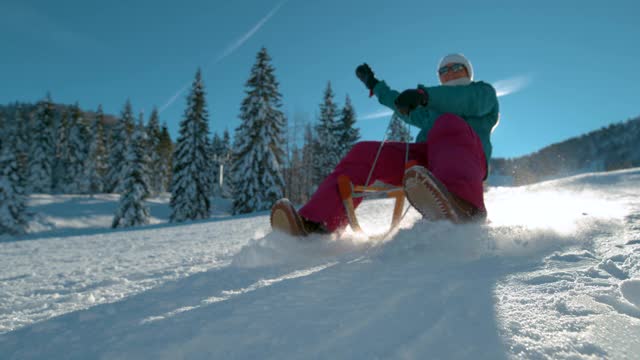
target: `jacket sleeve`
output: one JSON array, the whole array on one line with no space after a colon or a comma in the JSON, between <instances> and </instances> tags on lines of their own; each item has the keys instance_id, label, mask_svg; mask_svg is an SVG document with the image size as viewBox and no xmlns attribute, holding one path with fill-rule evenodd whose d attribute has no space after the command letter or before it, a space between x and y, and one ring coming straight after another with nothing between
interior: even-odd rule
<instances>
[{"instance_id":1,"label":"jacket sleeve","mask_svg":"<svg viewBox=\"0 0 640 360\"><path fill-rule=\"evenodd\" d=\"M428 93L429 97L428 108L439 113L454 113L464 117L480 117L489 113L495 109L497 102L497 97L495 89L489 84L484 82L478 82L465 86L436 86L430 87L418 86Z\"/></svg>"},{"instance_id":2,"label":"jacket sleeve","mask_svg":"<svg viewBox=\"0 0 640 360\"><path fill-rule=\"evenodd\" d=\"M379 103L389 108L395 112L397 112L397 109L395 105L395 99L399 96L399 92L390 88L385 81L379 81L376 85L373 90L374 94L377 96Z\"/></svg>"},{"instance_id":3,"label":"jacket sleeve","mask_svg":"<svg viewBox=\"0 0 640 360\"><path fill-rule=\"evenodd\" d=\"M399 94L399 92L390 88L384 81L380 81L374 88L374 94L377 96L379 103L393 110L398 117L404 121L421 129L430 128L437 117L435 113L423 107L421 107L411 112L409 116L405 116L398 112L395 105L395 101Z\"/></svg>"}]
</instances>

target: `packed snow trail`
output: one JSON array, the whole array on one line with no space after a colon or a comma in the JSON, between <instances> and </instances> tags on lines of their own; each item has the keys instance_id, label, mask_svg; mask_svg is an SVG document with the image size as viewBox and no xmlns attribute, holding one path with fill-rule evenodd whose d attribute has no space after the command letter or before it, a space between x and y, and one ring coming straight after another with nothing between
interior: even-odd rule
<instances>
[{"instance_id":1,"label":"packed snow trail","mask_svg":"<svg viewBox=\"0 0 640 360\"><path fill-rule=\"evenodd\" d=\"M121 301L77 306L85 309L52 318L46 309L31 308L31 313L42 314L0 336L0 352L10 359L153 358L220 358L239 359L262 358L463 358L486 359L515 358L629 358L640 352L640 204L636 194L640 184L640 170L580 176L519 188L492 188L487 194L491 223L458 226L423 221L412 211L400 230L388 242L370 243L349 233L339 239L324 236L305 242L267 231L267 215L100 235L101 240L87 236L65 248L69 252L79 251L87 242L95 249L112 235L132 245L125 253L131 257L129 269L113 273L105 265L94 268L106 278L126 277L140 269L153 284L143 291L122 290ZM42 255L72 238L27 241L41 246L1 256L2 264L30 263L30 252L40 253L41 269L29 277L9 276L0 282L4 294L25 299L45 285L35 279L55 268L62 279L74 274L60 270L88 264L86 259L77 264L73 257ZM207 250L213 264L207 269L203 260L198 270L167 279L151 265L162 261L168 268L179 262L173 257L186 258ZM366 203L360 210L363 227L374 232L390 208ZM100 254L105 263L119 258L124 253L114 242ZM69 294L119 290L96 281L93 290L68 286ZM22 311L15 301L1 311L4 318L13 318ZM20 280L22 294L10 284ZM178 253L168 252L172 240ZM61 280L56 292L66 288ZM62 257L67 263L53 261Z\"/></svg>"}]
</instances>

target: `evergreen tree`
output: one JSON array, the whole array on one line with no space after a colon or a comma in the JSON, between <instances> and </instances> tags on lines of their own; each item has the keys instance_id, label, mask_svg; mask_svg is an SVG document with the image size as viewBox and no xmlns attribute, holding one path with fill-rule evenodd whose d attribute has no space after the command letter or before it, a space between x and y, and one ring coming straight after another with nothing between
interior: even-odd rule
<instances>
[{"instance_id":1,"label":"evergreen tree","mask_svg":"<svg viewBox=\"0 0 640 360\"><path fill-rule=\"evenodd\" d=\"M315 184L319 184L335 167L338 163L340 159L340 148L339 127L336 118L338 112L337 107L334 101L334 94L331 87L331 83L329 82L324 94L324 100L320 106L320 116L319 123L316 127L316 138L315 149L316 155L314 158L314 176L313 180Z\"/></svg>"},{"instance_id":2,"label":"evergreen tree","mask_svg":"<svg viewBox=\"0 0 640 360\"><path fill-rule=\"evenodd\" d=\"M27 120L23 116L22 107L18 105L15 112L15 148L19 171L20 173L20 177L25 183L21 185L26 187L26 179L28 172L29 141L29 125Z\"/></svg>"},{"instance_id":3,"label":"evergreen tree","mask_svg":"<svg viewBox=\"0 0 640 360\"><path fill-rule=\"evenodd\" d=\"M173 143L170 137L166 123L163 123L160 135L159 147L160 161L161 183L160 191L165 192L169 191L172 181L173 159L173 152L174 150Z\"/></svg>"},{"instance_id":4,"label":"evergreen tree","mask_svg":"<svg viewBox=\"0 0 640 360\"><path fill-rule=\"evenodd\" d=\"M123 180L126 174L125 158L134 124L134 117L131 104L128 99L121 114L121 117L112 130L111 145L111 150L109 156L109 167L107 192L122 192Z\"/></svg>"},{"instance_id":5,"label":"evergreen tree","mask_svg":"<svg viewBox=\"0 0 640 360\"><path fill-rule=\"evenodd\" d=\"M228 160L232 155L232 150L230 136L229 132L226 128L225 130L222 139L222 146L224 157Z\"/></svg>"},{"instance_id":6,"label":"evergreen tree","mask_svg":"<svg viewBox=\"0 0 640 360\"><path fill-rule=\"evenodd\" d=\"M223 139L215 132L211 142L211 153L210 155L212 160L211 173L211 178L213 182L213 196L219 196L223 193L219 183L220 175L220 169L224 162Z\"/></svg>"},{"instance_id":7,"label":"evergreen tree","mask_svg":"<svg viewBox=\"0 0 640 360\"><path fill-rule=\"evenodd\" d=\"M86 168L86 177L89 181L89 192L93 194L104 192L106 176L108 172L107 163L107 153L105 144L104 125L104 113L100 104L91 125L91 140L89 148L88 160Z\"/></svg>"},{"instance_id":8,"label":"evergreen tree","mask_svg":"<svg viewBox=\"0 0 640 360\"><path fill-rule=\"evenodd\" d=\"M306 192L304 186L304 175L303 171L304 165L302 161L302 151L295 144L291 152L291 158L288 170L288 192L287 197L295 203L302 203L306 202Z\"/></svg>"},{"instance_id":9,"label":"evergreen tree","mask_svg":"<svg viewBox=\"0 0 640 360\"><path fill-rule=\"evenodd\" d=\"M56 132L56 157L62 159L66 159L68 155L68 142L70 129L69 116L69 111L63 110L60 117L60 120L57 125Z\"/></svg>"},{"instance_id":10,"label":"evergreen tree","mask_svg":"<svg viewBox=\"0 0 640 360\"><path fill-rule=\"evenodd\" d=\"M29 153L29 158L28 183L30 187L30 192L36 192L47 193L52 190L53 170L53 163L55 155L55 144L53 136L53 130L55 115L54 105L49 94L48 94L45 100L41 101L38 106L37 113L34 119L34 125L32 129L33 137Z\"/></svg>"},{"instance_id":11,"label":"evergreen tree","mask_svg":"<svg viewBox=\"0 0 640 360\"><path fill-rule=\"evenodd\" d=\"M394 113L392 117L391 122L389 129L389 133L387 137L387 141L411 142L412 138L410 131L407 125Z\"/></svg>"},{"instance_id":12,"label":"evergreen tree","mask_svg":"<svg viewBox=\"0 0 640 360\"><path fill-rule=\"evenodd\" d=\"M274 75L274 67L270 64L271 58L263 47L258 53L249 78L245 86L247 95L241 104L240 125L235 131L232 171L234 190L234 201L233 210L235 214L246 213L268 209L279 199L283 196L285 186L282 171L285 156L283 148L286 125L286 118L280 109L281 105L281 95L278 90L278 84Z\"/></svg>"},{"instance_id":13,"label":"evergreen tree","mask_svg":"<svg viewBox=\"0 0 640 360\"><path fill-rule=\"evenodd\" d=\"M211 205L209 198L211 191L210 167L211 163L209 156L209 138L208 115L205 98L205 92L200 70L198 70L188 99L184 117L180 124L180 135L177 141L174 156L173 179L171 188L172 194L170 204L172 211L170 218L171 222L209 218Z\"/></svg>"},{"instance_id":14,"label":"evergreen tree","mask_svg":"<svg viewBox=\"0 0 640 360\"><path fill-rule=\"evenodd\" d=\"M223 177L222 175L223 186L221 190L221 196L226 197L232 196L233 192L232 181L230 176L231 172L231 161L233 154L230 134L227 128L223 133L222 140L222 145L221 149L222 153Z\"/></svg>"},{"instance_id":15,"label":"evergreen tree","mask_svg":"<svg viewBox=\"0 0 640 360\"><path fill-rule=\"evenodd\" d=\"M19 168L16 145L17 145L17 137L15 132L8 129L7 134L11 137L5 138L0 147L0 234L5 234L18 235L25 232L27 225L26 202L25 190L24 186L26 182L24 174Z\"/></svg>"},{"instance_id":16,"label":"evergreen tree","mask_svg":"<svg viewBox=\"0 0 640 360\"><path fill-rule=\"evenodd\" d=\"M231 192L230 190L228 178L230 161L232 155L231 150L229 131L225 129L222 137L217 133L215 133L212 139L211 145L212 163L213 165L211 169L212 177L214 184L214 195L224 197L229 196ZM222 180L222 187L220 187L220 183Z\"/></svg>"},{"instance_id":17,"label":"evergreen tree","mask_svg":"<svg viewBox=\"0 0 640 360\"><path fill-rule=\"evenodd\" d=\"M150 184L151 193L154 195L158 194L163 191L163 178L164 178L162 162L160 150L161 134L161 130L159 120L158 110L155 107L152 112L146 129L149 158Z\"/></svg>"},{"instance_id":18,"label":"evergreen tree","mask_svg":"<svg viewBox=\"0 0 640 360\"><path fill-rule=\"evenodd\" d=\"M63 193L67 191L73 180L68 171L69 163L69 136L70 130L69 113L67 110L63 110L56 128L55 134L56 144L56 151L53 168L53 182L52 186L54 191Z\"/></svg>"},{"instance_id":19,"label":"evergreen tree","mask_svg":"<svg viewBox=\"0 0 640 360\"><path fill-rule=\"evenodd\" d=\"M144 204L144 200L149 196L150 192L148 170L147 166L149 159L147 154L146 133L143 122L141 122L135 127L127 150L125 167L126 176L123 182L123 192L120 198L120 204L112 223L112 228L137 226L148 224L150 215L148 207Z\"/></svg>"},{"instance_id":20,"label":"evergreen tree","mask_svg":"<svg viewBox=\"0 0 640 360\"><path fill-rule=\"evenodd\" d=\"M221 136L216 132L213 136L211 142L211 146L212 154L216 156L217 157L221 157L223 152L223 141Z\"/></svg>"},{"instance_id":21,"label":"evergreen tree","mask_svg":"<svg viewBox=\"0 0 640 360\"><path fill-rule=\"evenodd\" d=\"M71 182L68 187L66 192L80 194L84 194L89 192L90 182L86 175L86 166L88 161L90 138L91 137L83 114L76 103L71 109L69 120L68 161L66 171L69 175Z\"/></svg>"},{"instance_id":22,"label":"evergreen tree","mask_svg":"<svg viewBox=\"0 0 640 360\"><path fill-rule=\"evenodd\" d=\"M220 190L220 196L227 198L233 196L233 177L230 175L231 173L233 157L233 150L231 146L231 137L229 134L229 130L225 129L222 138L218 151L219 163L222 167L218 166L216 181L220 182L220 177L222 178L222 187ZM218 171L222 171L222 175L221 177Z\"/></svg>"},{"instance_id":23,"label":"evergreen tree","mask_svg":"<svg viewBox=\"0 0 640 360\"><path fill-rule=\"evenodd\" d=\"M8 138L7 129L7 125L5 121L5 117L3 113L1 107L0 109L0 147L1 145L1 139L5 139Z\"/></svg>"},{"instance_id":24,"label":"evergreen tree","mask_svg":"<svg viewBox=\"0 0 640 360\"><path fill-rule=\"evenodd\" d=\"M345 105L342 110L340 120L338 124L339 148L339 159L343 158L351 149L359 139L360 137L359 129L354 127L356 120L355 112L350 99L347 94L345 102Z\"/></svg>"},{"instance_id":25,"label":"evergreen tree","mask_svg":"<svg viewBox=\"0 0 640 360\"><path fill-rule=\"evenodd\" d=\"M23 180L23 186L26 186L29 164L29 140L29 122L24 118L21 104L16 104L13 120L9 120L2 126L2 113L0 113L0 126L3 129L0 132L0 138L5 139L6 143L11 143L15 152L21 179Z\"/></svg>"},{"instance_id":26,"label":"evergreen tree","mask_svg":"<svg viewBox=\"0 0 640 360\"><path fill-rule=\"evenodd\" d=\"M315 168L316 156L315 150L316 146L316 139L313 128L310 123L306 125L304 136L304 144L302 152L302 162L303 166L301 171L304 177L302 188L304 189L306 199L309 199L312 193L315 192L318 182L316 182Z\"/></svg>"}]
</instances>

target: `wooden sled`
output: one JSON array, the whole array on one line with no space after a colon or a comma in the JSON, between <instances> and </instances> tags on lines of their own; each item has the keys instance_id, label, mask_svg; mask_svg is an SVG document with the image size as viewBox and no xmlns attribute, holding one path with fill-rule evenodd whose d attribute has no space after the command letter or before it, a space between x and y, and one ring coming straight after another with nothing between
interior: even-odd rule
<instances>
[{"instance_id":1,"label":"wooden sled","mask_svg":"<svg viewBox=\"0 0 640 360\"><path fill-rule=\"evenodd\" d=\"M340 175L337 180L340 194L348 219L350 226L354 232L360 233L364 233L358 221L355 213L354 198L383 197L395 198L395 203L390 227L388 231L383 234L385 236L395 229L399 224L402 218L405 200L404 188L378 182L368 186L354 186L348 176L344 175Z\"/></svg>"}]
</instances>

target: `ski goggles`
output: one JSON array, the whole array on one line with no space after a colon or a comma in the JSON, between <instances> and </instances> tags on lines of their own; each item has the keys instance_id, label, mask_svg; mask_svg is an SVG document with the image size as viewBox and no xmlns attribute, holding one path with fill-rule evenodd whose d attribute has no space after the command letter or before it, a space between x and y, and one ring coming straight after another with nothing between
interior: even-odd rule
<instances>
[{"instance_id":1,"label":"ski goggles","mask_svg":"<svg viewBox=\"0 0 640 360\"><path fill-rule=\"evenodd\" d=\"M446 65L440 68L439 68L438 72L441 76L446 74L451 71L452 72L456 72L460 71L466 67L462 64L457 63L450 65Z\"/></svg>"}]
</instances>

